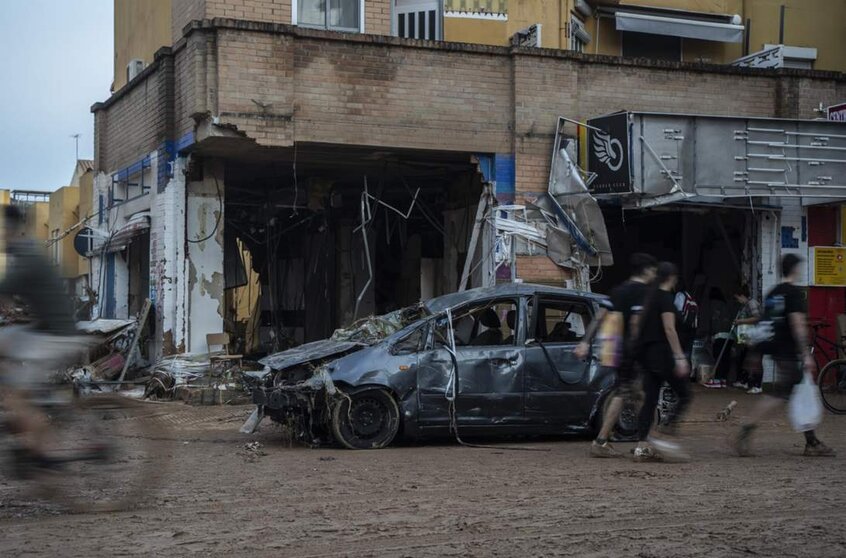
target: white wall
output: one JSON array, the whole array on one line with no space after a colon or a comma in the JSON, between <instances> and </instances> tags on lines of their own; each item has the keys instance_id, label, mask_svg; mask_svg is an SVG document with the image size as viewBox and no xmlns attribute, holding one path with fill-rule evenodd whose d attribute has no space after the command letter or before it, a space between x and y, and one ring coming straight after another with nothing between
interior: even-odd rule
<instances>
[{"instance_id":1,"label":"white wall","mask_svg":"<svg viewBox=\"0 0 846 558\"><path fill-rule=\"evenodd\" d=\"M223 332L223 316L225 311L223 266L224 250L223 230L224 190L223 163L216 161L205 161L202 181L188 183L187 188L188 195L186 209L186 241L188 245L187 277L189 293L188 303L187 352L203 352L207 350L206 334Z\"/></svg>"}]
</instances>

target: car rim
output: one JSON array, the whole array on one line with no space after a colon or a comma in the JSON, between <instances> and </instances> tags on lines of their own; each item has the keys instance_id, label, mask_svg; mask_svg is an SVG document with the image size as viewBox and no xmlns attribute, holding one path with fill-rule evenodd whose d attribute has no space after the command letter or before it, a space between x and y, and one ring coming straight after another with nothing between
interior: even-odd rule
<instances>
[{"instance_id":1,"label":"car rim","mask_svg":"<svg viewBox=\"0 0 846 558\"><path fill-rule=\"evenodd\" d=\"M355 398L350 408L349 415L349 421L351 429L356 437L365 440L369 440L377 437L384 431L388 413L384 403L375 398L371 397Z\"/></svg>"}]
</instances>

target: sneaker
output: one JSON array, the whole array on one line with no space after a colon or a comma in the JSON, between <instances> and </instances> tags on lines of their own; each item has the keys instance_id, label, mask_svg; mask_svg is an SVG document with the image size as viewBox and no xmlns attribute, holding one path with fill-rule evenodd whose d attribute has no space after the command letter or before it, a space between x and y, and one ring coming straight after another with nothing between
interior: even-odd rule
<instances>
[{"instance_id":1,"label":"sneaker","mask_svg":"<svg viewBox=\"0 0 846 558\"><path fill-rule=\"evenodd\" d=\"M746 392L749 394L761 394L762 392L762 388L758 387L752 387Z\"/></svg>"},{"instance_id":2,"label":"sneaker","mask_svg":"<svg viewBox=\"0 0 846 558\"><path fill-rule=\"evenodd\" d=\"M723 387L721 382L720 381L720 380L713 379L703 384L704 387L714 389L718 389L722 387Z\"/></svg>"},{"instance_id":3,"label":"sneaker","mask_svg":"<svg viewBox=\"0 0 846 558\"><path fill-rule=\"evenodd\" d=\"M812 446L806 444L803 454L804 456L817 457L835 457L837 453L833 449L820 442L819 441L816 445Z\"/></svg>"},{"instance_id":4,"label":"sneaker","mask_svg":"<svg viewBox=\"0 0 846 558\"><path fill-rule=\"evenodd\" d=\"M743 390L749 389L749 387L747 383L741 382L738 381L733 384L733 387L736 388L741 389L745 389Z\"/></svg>"},{"instance_id":5,"label":"sneaker","mask_svg":"<svg viewBox=\"0 0 846 558\"><path fill-rule=\"evenodd\" d=\"M755 428L755 425L743 425L740 430L734 441L734 448L737 454L742 457L746 457L751 455L751 442L752 434Z\"/></svg>"},{"instance_id":6,"label":"sneaker","mask_svg":"<svg viewBox=\"0 0 846 558\"><path fill-rule=\"evenodd\" d=\"M725 380L720 380L720 388L726 388L727 386L727 381Z\"/></svg>"},{"instance_id":7,"label":"sneaker","mask_svg":"<svg viewBox=\"0 0 846 558\"><path fill-rule=\"evenodd\" d=\"M690 461L690 455L677 443L663 439L650 438L649 442L654 449L655 449L662 460L673 462L686 462Z\"/></svg>"},{"instance_id":8,"label":"sneaker","mask_svg":"<svg viewBox=\"0 0 846 558\"><path fill-rule=\"evenodd\" d=\"M635 462L652 462L661 461L661 456L651 447L647 446L645 447L638 447L634 449L633 453Z\"/></svg>"},{"instance_id":9,"label":"sneaker","mask_svg":"<svg viewBox=\"0 0 846 558\"><path fill-rule=\"evenodd\" d=\"M621 453L614 449L612 445L607 441L601 444L594 440L591 445L590 452L590 457L603 458L613 458L622 457Z\"/></svg>"}]
</instances>

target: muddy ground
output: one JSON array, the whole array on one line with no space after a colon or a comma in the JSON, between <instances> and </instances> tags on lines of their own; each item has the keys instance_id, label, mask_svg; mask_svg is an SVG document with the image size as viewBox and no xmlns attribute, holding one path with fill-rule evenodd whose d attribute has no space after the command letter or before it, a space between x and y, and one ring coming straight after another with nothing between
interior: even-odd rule
<instances>
[{"instance_id":1,"label":"muddy ground","mask_svg":"<svg viewBox=\"0 0 846 558\"><path fill-rule=\"evenodd\" d=\"M288 446L277 429L268 427L250 438L236 432L248 407L191 407L178 403L167 404L157 420L168 427L165 436L154 444L171 462L160 488L132 510L107 514L70 514L27 497L22 485L0 476L0 556L36 555L55 556L400 556L606 556L611 557L846 556L846 467L846 417L826 415L819 437L842 451L837 459L802 458L802 438L790 432L783 418L765 424L757 441L756 458L734 458L725 442L754 399L733 389L716 392L697 391L694 409L682 430L695 461L685 464L635 464L628 459L598 460L587 458L588 442L579 439L507 442L506 446L544 450L472 449L447 442L361 452ZM732 397L740 402L729 423L715 423L715 413ZM243 449L249 440L261 441L259 453Z\"/></svg>"}]
</instances>

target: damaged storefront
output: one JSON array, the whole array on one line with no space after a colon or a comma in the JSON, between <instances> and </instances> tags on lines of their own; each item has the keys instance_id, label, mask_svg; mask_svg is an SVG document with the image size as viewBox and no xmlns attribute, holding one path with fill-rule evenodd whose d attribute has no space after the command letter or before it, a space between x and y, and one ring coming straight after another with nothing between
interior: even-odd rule
<instances>
[{"instance_id":1,"label":"damaged storefront","mask_svg":"<svg viewBox=\"0 0 846 558\"><path fill-rule=\"evenodd\" d=\"M633 252L649 252L659 259L677 263L684 286L700 303L700 336L715 334L708 322L714 306L731 300L742 284L758 299L780 281L778 261L789 252L808 259L808 206L841 197L846 181L843 152L846 142L841 126L834 122L622 112L588 120L579 130L580 160L587 169L589 189L600 200L612 251L617 261L625 263ZM625 264L595 272L594 289L605 293L627 277Z\"/></svg>"}]
</instances>

